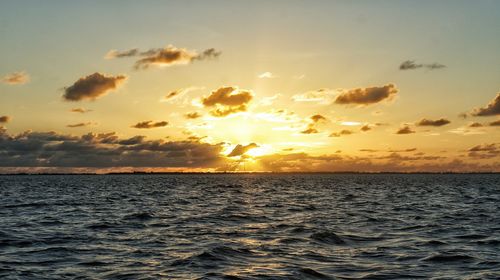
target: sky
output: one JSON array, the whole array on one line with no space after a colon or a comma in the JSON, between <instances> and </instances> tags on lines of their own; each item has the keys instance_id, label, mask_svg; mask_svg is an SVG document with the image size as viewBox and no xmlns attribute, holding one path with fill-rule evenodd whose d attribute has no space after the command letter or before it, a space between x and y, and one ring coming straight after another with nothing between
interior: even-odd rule
<instances>
[{"instance_id":1,"label":"sky","mask_svg":"<svg viewBox=\"0 0 500 280\"><path fill-rule=\"evenodd\" d=\"M0 172L99 172L122 171L178 171L223 172L227 171L322 172L356 171L361 172L500 172L500 1L115 1L0 1Z\"/></svg>"}]
</instances>

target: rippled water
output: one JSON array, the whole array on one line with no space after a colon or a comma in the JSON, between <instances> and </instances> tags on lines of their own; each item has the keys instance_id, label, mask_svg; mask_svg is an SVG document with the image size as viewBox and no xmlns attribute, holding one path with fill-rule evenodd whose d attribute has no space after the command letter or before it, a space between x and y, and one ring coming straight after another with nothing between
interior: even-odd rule
<instances>
[{"instance_id":1,"label":"rippled water","mask_svg":"<svg viewBox=\"0 0 500 280\"><path fill-rule=\"evenodd\" d=\"M67 176L0 176L0 279L419 279L500 279L500 175L267 175L228 175L143 175Z\"/></svg>"}]
</instances>

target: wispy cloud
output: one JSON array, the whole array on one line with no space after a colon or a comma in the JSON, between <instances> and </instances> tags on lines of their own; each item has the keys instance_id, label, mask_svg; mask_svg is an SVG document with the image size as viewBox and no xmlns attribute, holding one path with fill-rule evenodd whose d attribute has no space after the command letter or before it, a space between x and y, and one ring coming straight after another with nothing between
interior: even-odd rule
<instances>
[{"instance_id":1,"label":"wispy cloud","mask_svg":"<svg viewBox=\"0 0 500 280\"><path fill-rule=\"evenodd\" d=\"M423 64L419 64L412 60L407 60L400 64L399 69L402 70L413 70L421 68L425 68L431 70L441 69L447 67L444 65L439 63L433 62L435 63Z\"/></svg>"},{"instance_id":2,"label":"wispy cloud","mask_svg":"<svg viewBox=\"0 0 500 280\"><path fill-rule=\"evenodd\" d=\"M18 72L16 72L8 74L2 77L0 80L3 83L11 85L21 85L29 82L30 78L30 77L26 72L22 71Z\"/></svg>"}]
</instances>

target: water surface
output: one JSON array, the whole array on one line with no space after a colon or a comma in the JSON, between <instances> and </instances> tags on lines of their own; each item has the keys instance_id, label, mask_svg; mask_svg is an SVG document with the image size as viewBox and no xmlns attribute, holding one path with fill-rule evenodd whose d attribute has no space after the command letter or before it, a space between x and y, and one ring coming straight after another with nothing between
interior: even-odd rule
<instances>
[{"instance_id":1,"label":"water surface","mask_svg":"<svg viewBox=\"0 0 500 280\"><path fill-rule=\"evenodd\" d=\"M0 176L0 279L500 279L500 175L367 175L317 175L291 174L285 175L142 175Z\"/></svg>"}]
</instances>

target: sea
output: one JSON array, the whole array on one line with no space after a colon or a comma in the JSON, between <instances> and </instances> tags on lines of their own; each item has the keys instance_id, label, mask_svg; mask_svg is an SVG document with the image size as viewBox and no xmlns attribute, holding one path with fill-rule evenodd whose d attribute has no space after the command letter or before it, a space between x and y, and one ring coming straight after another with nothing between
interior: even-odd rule
<instances>
[{"instance_id":1,"label":"sea","mask_svg":"<svg viewBox=\"0 0 500 280\"><path fill-rule=\"evenodd\" d=\"M293 279L500 279L500 174L140 174L134 175L0 175L0 279Z\"/></svg>"}]
</instances>

